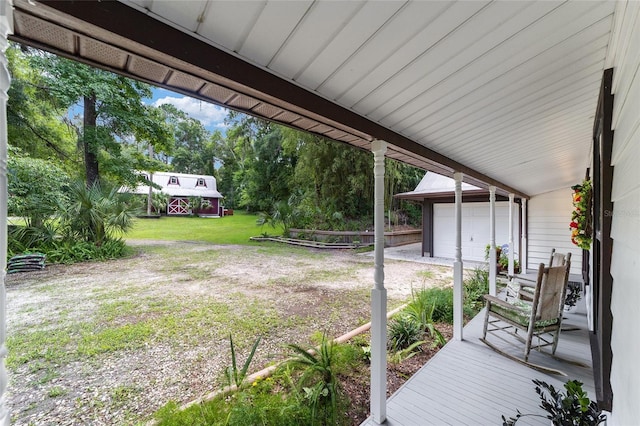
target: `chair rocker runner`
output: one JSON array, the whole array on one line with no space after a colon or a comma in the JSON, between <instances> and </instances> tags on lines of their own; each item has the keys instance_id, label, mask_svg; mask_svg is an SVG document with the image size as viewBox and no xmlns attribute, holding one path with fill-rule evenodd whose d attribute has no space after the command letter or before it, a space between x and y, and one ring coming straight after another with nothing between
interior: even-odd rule
<instances>
[{"instance_id":1,"label":"chair rocker runner","mask_svg":"<svg viewBox=\"0 0 640 426\"><path fill-rule=\"evenodd\" d=\"M565 375L561 371L530 363L529 357L534 337L538 340L534 348L542 352L542 347L551 346L551 356L555 356L562 324L564 300L566 296L570 263L568 260L564 265L558 266L546 267L541 263L538 268L538 273L533 295L532 303L517 299L509 302L490 295L485 295L486 305L486 310L482 341L497 352L509 358L522 363L530 367L547 373ZM524 357L520 358L503 351L487 340L488 332L510 344L514 339L508 339L502 332L515 338L517 342L524 343Z\"/></svg>"}]
</instances>

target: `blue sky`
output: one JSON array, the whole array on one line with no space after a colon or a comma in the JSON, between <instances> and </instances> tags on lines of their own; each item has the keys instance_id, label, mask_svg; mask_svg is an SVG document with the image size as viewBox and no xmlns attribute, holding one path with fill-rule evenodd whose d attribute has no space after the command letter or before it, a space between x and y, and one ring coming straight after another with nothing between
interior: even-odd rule
<instances>
[{"instance_id":1,"label":"blue sky","mask_svg":"<svg viewBox=\"0 0 640 426\"><path fill-rule=\"evenodd\" d=\"M163 104L171 104L188 114L189 116L202 122L205 128L210 131L220 130L224 134L227 126L224 123L224 119L228 114L228 110L222 107L164 89L152 87L153 94L151 99L146 98L142 100L144 103L156 106ZM81 117L83 113L82 103L79 101L70 108L68 113L70 117Z\"/></svg>"},{"instance_id":2,"label":"blue sky","mask_svg":"<svg viewBox=\"0 0 640 426\"><path fill-rule=\"evenodd\" d=\"M161 88L153 88L153 97L148 103L157 106L164 104L171 104L183 111L193 118L200 120L208 131L220 130L224 133L225 127L224 120L229 111L219 106L199 100Z\"/></svg>"}]
</instances>

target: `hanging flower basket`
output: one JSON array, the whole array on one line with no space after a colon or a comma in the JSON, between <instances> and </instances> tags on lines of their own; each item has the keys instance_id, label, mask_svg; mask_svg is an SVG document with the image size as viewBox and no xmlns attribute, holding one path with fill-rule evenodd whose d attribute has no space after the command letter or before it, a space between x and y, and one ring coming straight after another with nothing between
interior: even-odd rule
<instances>
[{"instance_id":1,"label":"hanging flower basket","mask_svg":"<svg viewBox=\"0 0 640 426\"><path fill-rule=\"evenodd\" d=\"M590 250L592 239L591 201L592 195L592 186L590 180L584 180L582 183L572 186L573 194L573 204L575 209L572 213L570 225L571 233L571 239L572 243L585 250Z\"/></svg>"}]
</instances>

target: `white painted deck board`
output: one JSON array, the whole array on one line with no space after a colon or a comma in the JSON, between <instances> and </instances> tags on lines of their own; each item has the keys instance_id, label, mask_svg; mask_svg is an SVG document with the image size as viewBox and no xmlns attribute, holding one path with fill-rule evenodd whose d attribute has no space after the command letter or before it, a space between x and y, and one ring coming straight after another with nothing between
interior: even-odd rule
<instances>
[{"instance_id":1,"label":"white painted deck board","mask_svg":"<svg viewBox=\"0 0 640 426\"><path fill-rule=\"evenodd\" d=\"M483 311L464 328L464 342L451 341L433 357L427 364L387 400L387 425L395 426L442 425L501 425L501 415L514 416L517 409L524 413L545 413L538 407L539 401L531 379L539 379L561 388L565 380L574 379L582 381L586 390L594 397L594 389L588 333L586 329L586 315L567 314L563 327L581 327L580 331L566 331L562 333L557 353L560 357L573 359L588 364L589 368L571 365L532 350L530 361L564 371L568 377L550 375L536 371L502 356L495 352L479 341L485 316ZM520 420L517 424L530 425L549 425L545 418L527 417ZM494 338L490 340L512 353L520 355L520 349ZM376 424L370 417L362 426L372 426Z\"/></svg>"}]
</instances>

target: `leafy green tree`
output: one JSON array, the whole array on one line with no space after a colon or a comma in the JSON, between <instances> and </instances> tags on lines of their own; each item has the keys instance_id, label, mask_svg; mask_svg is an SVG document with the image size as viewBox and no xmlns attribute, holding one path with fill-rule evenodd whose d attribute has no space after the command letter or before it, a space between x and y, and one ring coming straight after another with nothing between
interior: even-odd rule
<instances>
[{"instance_id":1,"label":"leafy green tree","mask_svg":"<svg viewBox=\"0 0 640 426\"><path fill-rule=\"evenodd\" d=\"M309 205L314 207L321 211L326 218L338 213L344 217L355 218L371 215L373 203L373 161L371 153L337 142L327 140L317 136L289 129L283 130L285 140L283 144L287 152L296 152L297 160L293 179L294 185L304 191Z\"/></svg>"},{"instance_id":2,"label":"leafy green tree","mask_svg":"<svg viewBox=\"0 0 640 426\"><path fill-rule=\"evenodd\" d=\"M83 111L81 119L76 117L68 122L75 126L82 153L87 187L91 187L99 181L102 168L117 181L122 180L121 176L112 174L123 170L140 169L137 162L144 156L123 155L123 148L130 140L141 137L153 144L157 137L164 137L164 128L157 121L155 115L148 114L149 108L142 103L143 98L151 97L151 90L149 85L63 58L41 52L30 56L32 64L47 72L43 73L45 88L61 107L66 109L78 105L82 105Z\"/></svg>"},{"instance_id":3,"label":"leafy green tree","mask_svg":"<svg viewBox=\"0 0 640 426\"><path fill-rule=\"evenodd\" d=\"M230 113L227 122L230 126L225 138L215 140L212 149L216 154L216 160L223 164L219 174L219 186L229 205L245 208L250 211L270 211L275 203L288 199L291 193L290 185L295 165L295 157L287 154L282 147L282 131L283 127L263 120L235 113Z\"/></svg>"},{"instance_id":4,"label":"leafy green tree","mask_svg":"<svg viewBox=\"0 0 640 426\"><path fill-rule=\"evenodd\" d=\"M45 220L53 216L59 203L65 204L68 199L66 192L69 182L69 176L61 169L49 161L21 155L20 149L12 148L8 159L8 183L9 197L7 209L10 215L24 217L27 227L41 227Z\"/></svg>"},{"instance_id":5,"label":"leafy green tree","mask_svg":"<svg viewBox=\"0 0 640 426\"><path fill-rule=\"evenodd\" d=\"M173 170L180 173L201 174L212 175L214 167L214 152L215 144L212 138L222 138L220 132L215 132L212 134L206 129L200 121L191 117L171 104L163 104L159 108L162 112L166 123L172 135L172 151L169 155L165 155L166 161L171 163ZM165 154L161 150L159 154Z\"/></svg>"},{"instance_id":6,"label":"leafy green tree","mask_svg":"<svg viewBox=\"0 0 640 426\"><path fill-rule=\"evenodd\" d=\"M21 49L18 44L10 43L6 53L12 80L8 93L7 110L8 137L9 145L20 148L29 157L61 161L60 166L69 171L78 165L74 163L75 135L61 119L67 109L57 103L55 98L51 96L48 91L41 89L45 84L42 70L33 66L29 58L34 51L27 48Z\"/></svg>"}]
</instances>

